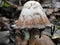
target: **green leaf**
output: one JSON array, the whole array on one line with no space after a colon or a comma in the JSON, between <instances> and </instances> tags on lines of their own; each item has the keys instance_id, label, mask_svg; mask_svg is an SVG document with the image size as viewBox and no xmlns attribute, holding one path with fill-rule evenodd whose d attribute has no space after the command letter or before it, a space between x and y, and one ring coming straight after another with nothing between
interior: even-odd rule
<instances>
[{"instance_id":1,"label":"green leaf","mask_svg":"<svg viewBox=\"0 0 60 45\"><path fill-rule=\"evenodd\" d=\"M3 6L5 7L9 7L10 6L6 1Z\"/></svg>"}]
</instances>

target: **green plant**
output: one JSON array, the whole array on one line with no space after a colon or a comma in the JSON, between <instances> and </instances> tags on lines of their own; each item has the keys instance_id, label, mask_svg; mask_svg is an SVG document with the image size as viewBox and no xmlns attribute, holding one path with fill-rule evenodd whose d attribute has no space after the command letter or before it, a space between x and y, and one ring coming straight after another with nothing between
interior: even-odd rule
<instances>
[{"instance_id":1,"label":"green plant","mask_svg":"<svg viewBox=\"0 0 60 45\"><path fill-rule=\"evenodd\" d=\"M58 30L59 28L60 30L60 26L56 26Z\"/></svg>"}]
</instances>

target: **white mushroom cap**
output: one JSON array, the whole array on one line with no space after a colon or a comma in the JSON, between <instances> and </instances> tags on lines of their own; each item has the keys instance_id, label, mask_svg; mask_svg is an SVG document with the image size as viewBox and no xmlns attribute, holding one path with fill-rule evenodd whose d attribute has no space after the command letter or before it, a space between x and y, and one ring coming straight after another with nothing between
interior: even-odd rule
<instances>
[{"instance_id":1,"label":"white mushroom cap","mask_svg":"<svg viewBox=\"0 0 60 45\"><path fill-rule=\"evenodd\" d=\"M22 11L18 20L18 23L16 25L17 27L22 28L37 28L42 29L40 28L45 28L45 26L50 24L50 23L44 11L43 10L43 9L39 3L40 2L33 1L29 1L25 3L23 7Z\"/></svg>"}]
</instances>

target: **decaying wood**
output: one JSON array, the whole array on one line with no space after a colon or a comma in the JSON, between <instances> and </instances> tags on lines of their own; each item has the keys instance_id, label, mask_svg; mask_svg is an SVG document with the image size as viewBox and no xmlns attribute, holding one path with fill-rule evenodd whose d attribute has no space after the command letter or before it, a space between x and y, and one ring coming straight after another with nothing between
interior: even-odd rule
<instances>
[{"instance_id":1,"label":"decaying wood","mask_svg":"<svg viewBox=\"0 0 60 45\"><path fill-rule=\"evenodd\" d=\"M43 34L41 34L41 38L37 38L36 39L33 37L33 35L31 35L30 39L29 39L29 45L55 45L54 42L49 37ZM18 45L27 45L28 42L27 42L27 40L21 40L21 38L19 36L16 37L16 41ZM36 32L37 33L37 32ZM33 34L33 33L32 34Z\"/></svg>"},{"instance_id":2,"label":"decaying wood","mask_svg":"<svg viewBox=\"0 0 60 45\"><path fill-rule=\"evenodd\" d=\"M37 45L55 45L51 39L47 36L45 35L41 35L41 37L42 38L38 39L35 40L36 44Z\"/></svg>"}]
</instances>

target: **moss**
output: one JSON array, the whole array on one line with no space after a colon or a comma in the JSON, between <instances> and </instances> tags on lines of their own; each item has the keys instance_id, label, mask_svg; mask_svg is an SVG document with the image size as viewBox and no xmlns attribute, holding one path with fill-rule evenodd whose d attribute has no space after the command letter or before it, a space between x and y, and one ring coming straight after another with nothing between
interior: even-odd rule
<instances>
[{"instance_id":1,"label":"moss","mask_svg":"<svg viewBox=\"0 0 60 45\"><path fill-rule=\"evenodd\" d=\"M59 28L60 30L60 26L56 26L58 30Z\"/></svg>"}]
</instances>

